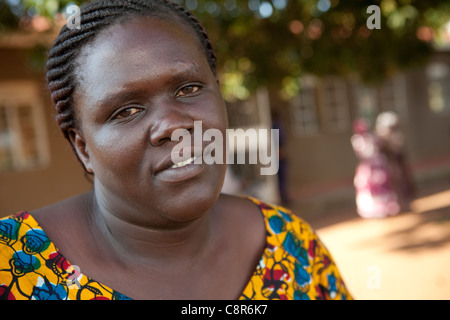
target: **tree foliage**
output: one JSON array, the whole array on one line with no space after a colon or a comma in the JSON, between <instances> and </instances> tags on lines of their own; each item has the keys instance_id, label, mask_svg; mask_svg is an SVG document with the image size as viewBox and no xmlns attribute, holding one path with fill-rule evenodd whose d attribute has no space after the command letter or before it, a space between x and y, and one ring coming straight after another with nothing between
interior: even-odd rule
<instances>
[{"instance_id":1,"label":"tree foliage","mask_svg":"<svg viewBox=\"0 0 450 320\"><path fill-rule=\"evenodd\" d=\"M225 97L230 100L237 98L246 98L252 90L262 85L278 88L287 96L294 94L298 89L300 76L306 73L320 76L333 74L340 75L355 74L368 83L377 83L396 71L412 67L426 61L443 25L450 21L450 2L440 0L254 0L175 0L191 10L198 16L209 32L219 57L219 69L224 90ZM6 0L0 12L0 30L21 29L21 21L29 20L38 15L45 17L51 21L70 4L81 4L84 0ZM369 29L366 22L372 15L367 9L371 4L380 8L379 29Z\"/></svg>"}]
</instances>

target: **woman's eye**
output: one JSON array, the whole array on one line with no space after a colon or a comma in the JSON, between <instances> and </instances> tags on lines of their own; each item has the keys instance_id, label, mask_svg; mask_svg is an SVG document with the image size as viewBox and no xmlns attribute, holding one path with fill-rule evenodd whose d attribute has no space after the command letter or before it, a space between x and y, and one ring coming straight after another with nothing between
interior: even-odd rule
<instances>
[{"instance_id":1,"label":"woman's eye","mask_svg":"<svg viewBox=\"0 0 450 320\"><path fill-rule=\"evenodd\" d=\"M191 95L197 93L200 89L201 87L197 85L190 85L182 88L177 92L176 97L183 97Z\"/></svg>"},{"instance_id":2,"label":"woman's eye","mask_svg":"<svg viewBox=\"0 0 450 320\"><path fill-rule=\"evenodd\" d=\"M141 109L136 107L132 107L125 109L121 111L117 114L116 113L115 118L121 120L119 119L124 119L128 117L132 116L141 111Z\"/></svg>"}]
</instances>

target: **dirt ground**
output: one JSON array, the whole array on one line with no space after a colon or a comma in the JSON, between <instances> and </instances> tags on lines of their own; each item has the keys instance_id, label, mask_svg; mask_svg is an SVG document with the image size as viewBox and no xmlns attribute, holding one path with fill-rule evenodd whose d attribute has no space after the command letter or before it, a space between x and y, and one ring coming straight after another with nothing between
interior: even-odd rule
<instances>
[{"instance_id":1,"label":"dirt ground","mask_svg":"<svg viewBox=\"0 0 450 320\"><path fill-rule=\"evenodd\" d=\"M383 219L363 219L357 215L354 208L348 208L337 210L331 215L314 219L308 217L308 222L313 226L333 256L348 287L355 299L362 300L427 300L432 299L439 300L450 300L450 189L447 182L446 186L436 186L421 192L417 200L413 204L411 212L403 213L396 216Z\"/></svg>"}]
</instances>

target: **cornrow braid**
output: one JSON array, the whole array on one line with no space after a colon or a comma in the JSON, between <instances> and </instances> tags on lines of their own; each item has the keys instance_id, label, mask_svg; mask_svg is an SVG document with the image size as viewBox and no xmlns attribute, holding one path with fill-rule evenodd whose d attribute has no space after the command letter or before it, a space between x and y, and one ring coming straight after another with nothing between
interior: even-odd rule
<instances>
[{"instance_id":1,"label":"cornrow braid","mask_svg":"<svg viewBox=\"0 0 450 320\"><path fill-rule=\"evenodd\" d=\"M165 19L170 18L186 25L192 29L203 48L212 72L216 76L216 55L205 29L195 16L182 6L167 0L98 0L82 6L80 14L80 29L71 29L64 25L49 52L46 67L46 75L51 97L56 109L56 120L64 136L69 140L69 129L77 127L73 101L73 94L77 85L75 76L76 60L84 46L93 41L100 32L113 25L135 16L150 16Z\"/></svg>"}]
</instances>

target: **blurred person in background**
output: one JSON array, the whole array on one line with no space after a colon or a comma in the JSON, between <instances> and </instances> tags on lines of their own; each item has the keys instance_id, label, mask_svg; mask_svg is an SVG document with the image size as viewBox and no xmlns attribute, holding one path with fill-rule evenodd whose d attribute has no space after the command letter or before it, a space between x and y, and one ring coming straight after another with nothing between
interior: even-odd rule
<instances>
[{"instance_id":1,"label":"blurred person in background","mask_svg":"<svg viewBox=\"0 0 450 320\"><path fill-rule=\"evenodd\" d=\"M356 199L357 211L360 216L364 218L383 218L389 216L396 215L400 210L397 196L390 172L390 168L386 157L382 151L382 143L380 138L371 131L368 122L363 119L359 119L354 122L353 127L354 134L351 138L351 143L359 162L355 171L354 184L356 191Z\"/></svg>"},{"instance_id":2,"label":"blurred person in background","mask_svg":"<svg viewBox=\"0 0 450 320\"><path fill-rule=\"evenodd\" d=\"M395 112L391 111L387 111L379 114L376 120L375 129L375 134L379 137L380 141L381 150L385 155L388 162L391 174L391 178L395 189L401 210L409 210L411 202L414 199L415 189L408 166L405 147L405 137L401 130L399 118Z\"/></svg>"}]
</instances>

